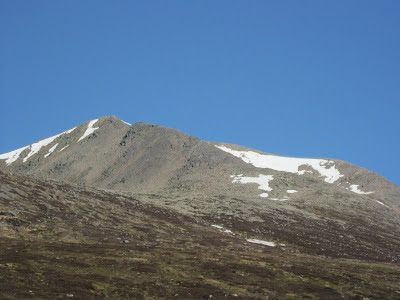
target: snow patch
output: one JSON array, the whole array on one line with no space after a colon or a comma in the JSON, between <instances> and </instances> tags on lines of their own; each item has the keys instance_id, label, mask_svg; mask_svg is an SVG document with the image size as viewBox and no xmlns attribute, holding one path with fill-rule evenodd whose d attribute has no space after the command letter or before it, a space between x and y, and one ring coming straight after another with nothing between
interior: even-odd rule
<instances>
[{"instance_id":1,"label":"snow patch","mask_svg":"<svg viewBox=\"0 0 400 300\"><path fill-rule=\"evenodd\" d=\"M289 200L289 198L285 196L284 198L271 198L271 200L276 201L285 201Z\"/></svg>"},{"instance_id":2,"label":"snow patch","mask_svg":"<svg viewBox=\"0 0 400 300\"><path fill-rule=\"evenodd\" d=\"M390 208L389 206L378 200L375 200L376 202L383 206Z\"/></svg>"},{"instance_id":3,"label":"snow patch","mask_svg":"<svg viewBox=\"0 0 400 300\"><path fill-rule=\"evenodd\" d=\"M31 157L40 151L41 148L46 146L50 144L57 138L65 134L68 134L72 132L77 127L75 127L71 129L63 132L54 136L44 139L38 142L31 145L30 146L30 151L27 156L23 159L23 162L25 162Z\"/></svg>"},{"instance_id":4,"label":"snow patch","mask_svg":"<svg viewBox=\"0 0 400 300\"><path fill-rule=\"evenodd\" d=\"M123 120L121 120L122 122L129 126L131 126L131 124Z\"/></svg>"},{"instance_id":5,"label":"snow patch","mask_svg":"<svg viewBox=\"0 0 400 300\"><path fill-rule=\"evenodd\" d=\"M232 175L231 178L233 178L232 183L240 183L244 184L251 183L255 183L259 185L258 189L266 191L266 192L260 194L260 197L268 197L268 193L265 193L271 191L272 191L272 189L269 185L269 181L273 180L273 175L266 175L260 174L259 176L255 177L245 177L241 174L239 175Z\"/></svg>"},{"instance_id":6,"label":"snow patch","mask_svg":"<svg viewBox=\"0 0 400 300\"><path fill-rule=\"evenodd\" d=\"M359 185L353 184L354 185L350 185L350 191L351 191L358 194L366 194L364 195L375 193L373 192L364 192L359 189Z\"/></svg>"},{"instance_id":7,"label":"snow patch","mask_svg":"<svg viewBox=\"0 0 400 300\"><path fill-rule=\"evenodd\" d=\"M58 151L59 152L60 152L67 148L68 147L70 146L68 145L65 146Z\"/></svg>"},{"instance_id":8,"label":"snow patch","mask_svg":"<svg viewBox=\"0 0 400 300\"><path fill-rule=\"evenodd\" d=\"M57 142L56 144L49 149L47 154L44 155L45 159L47 157L52 153L53 153L56 148L57 148L58 144Z\"/></svg>"},{"instance_id":9,"label":"snow patch","mask_svg":"<svg viewBox=\"0 0 400 300\"><path fill-rule=\"evenodd\" d=\"M98 129L100 128L98 127L93 127L93 125L99 120L97 119L93 120L88 123L88 126L86 130L82 136L78 139L78 142L82 140L93 133L94 132Z\"/></svg>"},{"instance_id":10,"label":"snow patch","mask_svg":"<svg viewBox=\"0 0 400 300\"><path fill-rule=\"evenodd\" d=\"M27 156L23 159L23 162L25 162L31 157L40 151L41 148L46 146L53 142L55 139L62 135L71 133L72 131L76 129L76 127L73 128L56 135L42 140L32 144L7 153L3 154L0 155L0 159L6 159L6 164L8 165L16 161L24 150L29 148L31 150L30 151Z\"/></svg>"},{"instance_id":11,"label":"snow patch","mask_svg":"<svg viewBox=\"0 0 400 300\"><path fill-rule=\"evenodd\" d=\"M223 229L223 227L219 225L210 225L213 227L219 229Z\"/></svg>"},{"instance_id":12,"label":"snow patch","mask_svg":"<svg viewBox=\"0 0 400 300\"><path fill-rule=\"evenodd\" d=\"M214 146L241 159L245 162L259 168L265 168L303 175L311 171L299 170L300 166L308 166L319 172L320 175L326 178L324 180L329 183L333 183L343 176L335 166L335 162L330 160L287 157L257 153L253 151L242 151L234 150L222 145L216 145Z\"/></svg>"},{"instance_id":13,"label":"snow patch","mask_svg":"<svg viewBox=\"0 0 400 300\"><path fill-rule=\"evenodd\" d=\"M62 134L58 134L60 135L53 136L40 141L31 145L30 147L30 151L27 156L23 159L23 162L25 162L31 157L40 151L41 148L46 146L50 144L51 143Z\"/></svg>"},{"instance_id":14,"label":"snow patch","mask_svg":"<svg viewBox=\"0 0 400 300\"><path fill-rule=\"evenodd\" d=\"M259 240L257 239L246 239L247 242L258 244L264 245L272 247L276 247L276 243L275 242Z\"/></svg>"},{"instance_id":15,"label":"snow patch","mask_svg":"<svg viewBox=\"0 0 400 300\"><path fill-rule=\"evenodd\" d=\"M25 149L29 148L29 146L25 146L25 147L20 148L7 153L5 153L0 155L0 160L5 160L6 164L8 165L14 162L18 159L20 155Z\"/></svg>"},{"instance_id":16,"label":"snow patch","mask_svg":"<svg viewBox=\"0 0 400 300\"><path fill-rule=\"evenodd\" d=\"M74 131L77 127L74 127L62 133L63 134L68 134Z\"/></svg>"},{"instance_id":17,"label":"snow patch","mask_svg":"<svg viewBox=\"0 0 400 300\"><path fill-rule=\"evenodd\" d=\"M287 193L291 194L299 192L296 190L287 190Z\"/></svg>"},{"instance_id":18,"label":"snow patch","mask_svg":"<svg viewBox=\"0 0 400 300\"><path fill-rule=\"evenodd\" d=\"M225 233L231 234L235 234L230 230L228 229L224 229L223 226L213 224L212 226L211 224L211 226L220 230Z\"/></svg>"}]
</instances>

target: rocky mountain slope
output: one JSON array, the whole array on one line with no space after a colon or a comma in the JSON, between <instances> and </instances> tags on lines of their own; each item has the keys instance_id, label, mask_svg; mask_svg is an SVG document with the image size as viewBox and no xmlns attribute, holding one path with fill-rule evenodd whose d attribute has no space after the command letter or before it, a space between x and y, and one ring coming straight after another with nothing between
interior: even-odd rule
<instances>
[{"instance_id":1,"label":"rocky mountain slope","mask_svg":"<svg viewBox=\"0 0 400 300\"><path fill-rule=\"evenodd\" d=\"M295 181L291 187L289 180L298 181L311 178L319 180L314 183L331 185L358 195L372 195L377 199L390 201L390 196L399 196L399 188L388 182L383 178L366 170L342 161L327 159L299 159L267 154L239 146L203 141L172 129L141 123L131 125L114 117L103 117L81 125L54 136L5 154L0 155L1 167L20 172L70 181L76 183L124 191L161 191L184 187L191 190L205 190L215 192L232 191L239 193L243 187L235 189L231 181L243 182L271 181L265 186L259 183L259 189L265 192L270 188L269 199L279 198L290 198L290 194L279 184L280 178L263 180L264 176L287 177L287 188L293 191L301 186L297 186ZM394 206L399 206L398 200L393 202ZM253 177L253 173L264 173Z\"/></svg>"},{"instance_id":2,"label":"rocky mountain slope","mask_svg":"<svg viewBox=\"0 0 400 300\"><path fill-rule=\"evenodd\" d=\"M393 264L331 258L300 253L296 248L280 244L263 243L254 236L247 235L242 232L230 231L223 227L198 217L182 215L176 211L144 203L141 195L129 196L120 193L79 186L48 180L39 180L29 177L0 172L0 299L172 299L328 299L399 299L400 266Z\"/></svg>"},{"instance_id":3,"label":"rocky mountain slope","mask_svg":"<svg viewBox=\"0 0 400 300\"><path fill-rule=\"evenodd\" d=\"M119 192L140 198L141 202L168 208L190 217L199 217L204 221L216 224L241 235L285 246L299 252L345 258L355 258L398 263L400 259L400 188L382 177L369 171L340 160L292 158L273 155L235 145L203 141L172 129L141 123L131 125L114 117L105 117L88 122L55 136L0 156L0 169L10 172L32 176L36 178L57 180L84 187L92 187Z\"/></svg>"},{"instance_id":4,"label":"rocky mountain slope","mask_svg":"<svg viewBox=\"0 0 400 300\"><path fill-rule=\"evenodd\" d=\"M53 178L75 183L123 191L142 192L170 191L176 188L180 193L186 189L197 192L220 193L249 194L249 190L253 190L252 196L261 196L273 201L282 201L291 199L294 195L301 195L303 189L313 184L312 189L334 189L354 195L370 195L371 199L380 200L379 204L399 208L399 188L383 178L364 169L339 160L294 158L271 155L239 146L220 143L213 143L200 140L172 129L141 123L131 125L114 117L103 117L78 126L59 134L13 151L0 155L0 163L2 168L36 176ZM262 191L241 187L231 183L252 183Z\"/></svg>"}]
</instances>

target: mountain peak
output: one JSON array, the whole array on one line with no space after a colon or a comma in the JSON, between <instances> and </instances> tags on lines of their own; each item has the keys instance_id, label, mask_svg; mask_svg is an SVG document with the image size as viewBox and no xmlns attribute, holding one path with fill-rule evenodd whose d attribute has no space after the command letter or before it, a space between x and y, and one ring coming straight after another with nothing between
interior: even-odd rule
<instances>
[{"instance_id":1,"label":"mountain peak","mask_svg":"<svg viewBox=\"0 0 400 300\"><path fill-rule=\"evenodd\" d=\"M93 120L97 120L103 122L108 122L112 123L115 122L119 123L123 123L129 126L131 125L131 124L114 115L105 115L107 116L102 116L95 119Z\"/></svg>"},{"instance_id":2,"label":"mountain peak","mask_svg":"<svg viewBox=\"0 0 400 300\"><path fill-rule=\"evenodd\" d=\"M176 129L171 128L161 125L147 122L143 121L137 121L133 123L130 123L123 120L117 116L113 115L105 115L107 116L102 116L92 120L86 122L81 125L83 125L87 126L90 122L95 123L99 126L106 123L115 123L124 124L132 127L132 128L144 130L146 129L149 130L157 130L168 131L177 133L188 136L184 133Z\"/></svg>"}]
</instances>

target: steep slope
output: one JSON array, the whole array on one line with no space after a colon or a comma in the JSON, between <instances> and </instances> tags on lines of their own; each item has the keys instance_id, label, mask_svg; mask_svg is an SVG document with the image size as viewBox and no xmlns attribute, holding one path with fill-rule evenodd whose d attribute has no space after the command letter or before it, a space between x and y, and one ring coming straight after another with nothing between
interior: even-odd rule
<instances>
[{"instance_id":1,"label":"steep slope","mask_svg":"<svg viewBox=\"0 0 400 300\"><path fill-rule=\"evenodd\" d=\"M0 172L0 299L62 299L66 298L83 299L172 299L232 299L308 299L312 298L327 299L397 299L399 294L400 267L395 264L380 264L299 254L293 249L253 240L246 241L245 237L239 233L234 234L199 219L179 214L175 211L144 204L140 198L52 181L43 181Z\"/></svg>"},{"instance_id":2,"label":"steep slope","mask_svg":"<svg viewBox=\"0 0 400 300\"><path fill-rule=\"evenodd\" d=\"M366 170L342 161L329 159L306 159L283 157L264 153L235 145L206 142L171 129L140 123L130 125L114 117L107 117L89 122L56 136L0 156L0 168L17 173L58 180L76 184L140 195L142 201L171 208L181 213L198 216L253 238L283 243L307 253L330 255L336 257L351 257L396 262L400 261L400 189L383 178Z\"/></svg>"}]
</instances>

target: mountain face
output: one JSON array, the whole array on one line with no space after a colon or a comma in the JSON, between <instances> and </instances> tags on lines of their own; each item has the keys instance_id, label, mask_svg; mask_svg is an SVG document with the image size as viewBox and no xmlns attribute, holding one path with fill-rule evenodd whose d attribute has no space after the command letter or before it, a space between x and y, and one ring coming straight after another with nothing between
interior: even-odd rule
<instances>
[{"instance_id":1,"label":"mountain face","mask_svg":"<svg viewBox=\"0 0 400 300\"><path fill-rule=\"evenodd\" d=\"M116 191L140 198L142 202L171 209L180 214L197 218L223 227L240 235L277 244L283 244L294 250L314 254L321 254L333 257L355 258L391 262L400 262L400 188L378 175L341 160L293 158L274 155L236 145L203 141L172 129L141 123L131 125L114 117L104 117L83 124L57 135L5 154L0 155L0 170L30 176L45 180L51 179L79 186Z\"/></svg>"},{"instance_id":2,"label":"mountain face","mask_svg":"<svg viewBox=\"0 0 400 300\"><path fill-rule=\"evenodd\" d=\"M0 165L2 169L79 184L128 192L159 192L188 191L199 193L231 194L262 197L267 201L287 201L297 198L309 188L314 189L334 190L349 197L354 196L367 197L384 207L399 208L399 188L377 175L343 161L328 159L312 159L285 157L272 155L235 145L206 142L171 129L143 123L129 124L114 117L104 117L81 125L54 136L5 154L0 154Z\"/></svg>"}]
</instances>

